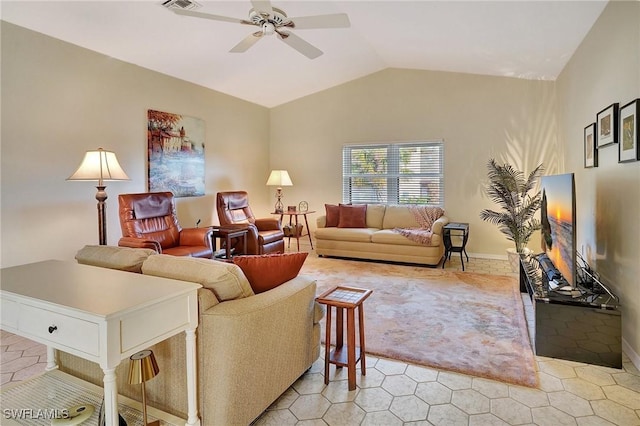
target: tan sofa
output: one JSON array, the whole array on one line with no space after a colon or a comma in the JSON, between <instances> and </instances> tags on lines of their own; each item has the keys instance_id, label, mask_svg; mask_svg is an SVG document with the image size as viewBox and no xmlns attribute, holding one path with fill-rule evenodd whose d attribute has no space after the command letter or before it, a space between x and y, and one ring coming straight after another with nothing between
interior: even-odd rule
<instances>
[{"instance_id":1,"label":"tan sofa","mask_svg":"<svg viewBox=\"0 0 640 426\"><path fill-rule=\"evenodd\" d=\"M204 287L198 290L199 324L197 329L198 391L198 407L202 425L247 425L260 415L308 369L320 355L320 320L323 316L323 309L315 302L316 284L310 277L298 276L273 289L256 295L239 267L233 264L210 260L155 254L150 250L103 246L87 246L78 252L76 259L82 263L201 283ZM160 374L146 384L148 405L186 419L187 415L185 337L182 333L152 347L160 368ZM103 372L97 364L60 352L59 357L60 369L102 387ZM140 387L127 384L129 363L124 360L117 369L118 393L140 401Z\"/></svg>"},{"instance_id":2,"label":"tan sofa","mask_svg":"<svg viewBox=\"0 0 640 426\"><path fill-rule=\"evenodd\" d=\"M432 229L431 244L427 245L415 242L393 230L395 228L420 228L419 224L408 206L368 204L366 211L366 228L350 228L326 227L326 214L317 218L317 228L315 233L317 255L411 263L435 266L439 264L444 254L444 245L442 235L443 228L449 221L446 216L442 216L433 223Z\"/></svg>"}]
</instances>

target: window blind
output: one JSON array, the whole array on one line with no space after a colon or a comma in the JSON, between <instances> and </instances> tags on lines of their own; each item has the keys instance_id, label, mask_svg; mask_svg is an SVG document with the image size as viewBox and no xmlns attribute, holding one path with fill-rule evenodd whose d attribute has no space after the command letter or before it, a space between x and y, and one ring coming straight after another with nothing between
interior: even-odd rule
<instances>
[{"instance_id":1,"label":"window blind","mask_svg":"<svg viewBox=\"0 0 640 426\"><path fill-rule=\"evenodd\" d=\"M344 145L343 150L343 203L414 204L444 206L444 144L442 140L437 141L383 144L357 145Z\"/></svg>"}]
</instances>

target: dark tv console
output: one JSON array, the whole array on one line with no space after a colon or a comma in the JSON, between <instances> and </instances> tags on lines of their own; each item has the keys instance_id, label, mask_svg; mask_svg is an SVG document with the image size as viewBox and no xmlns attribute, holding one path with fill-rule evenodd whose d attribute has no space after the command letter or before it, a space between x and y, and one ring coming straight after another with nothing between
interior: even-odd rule
<instances>
[{"instance_id":1,"label":"dark tv console","mask_svg":"<svg viewBox=\"0 0 640 426\"><path fill-rule=\"evenodd\" d=\"M544 257L522 255L520 259L520 291L528 293L532 300L535 317L535 330L529 330L534 339L534 348L537 355L617 368L622 368L621 325L621 316L619 300L608 288L600 283L586 263L578 271L578 284L574 290L561 290L565 287L555 272L549 270Z\"/></svg>"}]
</instances>

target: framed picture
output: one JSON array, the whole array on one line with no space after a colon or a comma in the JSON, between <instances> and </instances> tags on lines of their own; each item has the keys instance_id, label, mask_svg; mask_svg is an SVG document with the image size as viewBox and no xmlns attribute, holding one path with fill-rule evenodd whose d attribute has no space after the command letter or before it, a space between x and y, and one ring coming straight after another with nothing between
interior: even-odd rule
<instances>
[{"instance_id":1,"label":"framed picture","mask_svg":"<svg viewBox=\"0 0 640 426\"><path fill-rule=\"evenodd\" d=\"M597 134L597 146L601 147L616 143L618 142L618 120L619 104L615 103L600 111L597 115L596 126Z\"/></svg>"},{"instance_id":2,"label":"framed picture","mask_svg":"<svg viewBox=\"0 0 640 426\"><path fill-rule=\"evenodd\" d=\"M205 165L204 148L205 122L200 119L167 112L148 110L148 130L147 134L148 154L148 192L165 191L170 191L177 197L203 196L205 187Z\"/></svg>"},{"instance_id":3,"label":"framed picture","mask_svg":"<svg viewBox=\"0 0 640 426\"><path fill-rule=\"evenodd\" d=\"M587 168L597 167L598 163L598 157L597 159L598 152L596 148L596 123L592 123L584 129L584 167Z\"/></svg>"},{"instance_id":4,"label":"framed picture","mask_svg":"<svg viewBox=\"0 0 640 426\"><path fill-rule=\"evenodd\" d=\"M637 99L620 108L620 118L619 122L620 132L619 155L619 162L628 162L635 161L640 159L639 139L640 125L639 121L640 111L640 99Z\"/></svg>"}]
</instances>

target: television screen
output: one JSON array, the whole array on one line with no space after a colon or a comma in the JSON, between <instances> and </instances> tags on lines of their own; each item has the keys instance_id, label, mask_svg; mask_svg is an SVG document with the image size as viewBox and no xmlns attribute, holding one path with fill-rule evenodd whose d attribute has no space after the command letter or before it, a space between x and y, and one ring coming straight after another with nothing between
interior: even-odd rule
<instances>
[{"instance_id":1,"label":"television screen","mask_svg":"<svg viewBox=\"0 0 640 426\"><path fill-rule=\"evenodd\" d=\"M574 288L576 287L576 218L574 173L545 176L541 177L541 192L542 196L541 213L542 239L544 249L549 259L562 275L566 282Z\"/></svg>"}]
</instances>

